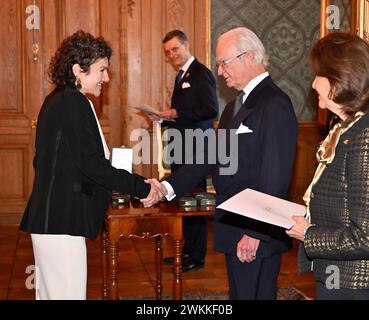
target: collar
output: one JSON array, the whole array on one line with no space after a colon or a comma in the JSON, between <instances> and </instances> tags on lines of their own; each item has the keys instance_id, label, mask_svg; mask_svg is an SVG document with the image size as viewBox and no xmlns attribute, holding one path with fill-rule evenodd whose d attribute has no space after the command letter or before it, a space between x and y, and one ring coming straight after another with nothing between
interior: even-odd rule
<instances>
[{"instance_id":1,"label":"collar","mask_svg":"<svg viewBox=\"0 0 369 320\"><path fill-rule=\"evenodd\" d=\"M195 60L194 56L191 56L186 62L186 63L179 69L184 71L183 74L184 76L185 74L194 60Z\"/></svg>"},{"instance_id":2,"label":"collar","mask_svg":"<svg viewBox=\"0 0 369 320\"><path fill-rule=\"evenodd\" d=\"M257 85L267 77L269 76L269 73L267 72L265 72L261 74L254 78L250 81L249 82L243 90L245 93L244 100L248 96Z\"/></svg>"}]
</instances>

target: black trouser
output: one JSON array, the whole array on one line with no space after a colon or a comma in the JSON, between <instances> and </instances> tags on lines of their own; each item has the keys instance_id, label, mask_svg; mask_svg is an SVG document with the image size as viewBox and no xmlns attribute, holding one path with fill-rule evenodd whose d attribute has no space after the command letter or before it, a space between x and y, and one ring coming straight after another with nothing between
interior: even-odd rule
<instances>
[{"instance_id":1,"label":"black trouser","mask_svg":"<svg viewBox=\"0 0 369 320\"><path fill-rule=\"evenodd\" d=\"M195 216L193 217L184 217L183 222L183 232L184 242L183 253L188 255L192 258L198 260L203 260L205 259L207 243L207 216Z\"/></svg>"},{"instance_id":2,"label":"black trouser","mask_svg":"<svg viewBox=\"0 0 369 320\"><path fill-rule=\"evenodd\" d=\"M194 216L192 217L183 217L183 240L184 238L183 254L187 254L192 258L198 260L204 260L205 258L207 246L207 224L208 216ZM195 188L197 192L206 192L206 180L199 183ZM182 165L172 164L171 169L173 172L180 168Z\"/></svg>"},{"instance_id":3,"label":"black trouser","mask_svg":"<svg viewBox=\"0 0 369 320\"><path fill-rule=\"evenodd\" d=\"M347 289L343 288L339 289L329 289L322 283L317 281L316 286L316 299L319 300L369 300L369 290L351 289Z\"/></svg>"},{"instance_id":4,"label":"black trouser","mask_svg":"<svg viewBox=\"0 0 369 320\"><path fill-rule=\"evenodd\" d=\"M269 257L256 259L250 263L245 262L243 263L235 256L226 254L226 263L228 276L230 300L275 300L277 297L277 290L278 288L277 283L281 260L281 255L279 254Z\"/></svg>"}]
</instances>

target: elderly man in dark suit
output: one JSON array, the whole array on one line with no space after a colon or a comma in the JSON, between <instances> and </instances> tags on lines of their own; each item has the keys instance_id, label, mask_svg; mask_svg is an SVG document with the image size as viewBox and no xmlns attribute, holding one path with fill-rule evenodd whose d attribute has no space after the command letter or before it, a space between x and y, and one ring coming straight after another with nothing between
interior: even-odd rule
<instances>
[{"instance_id":1,"label":"elderly man in dark suit","mask_svg":"<svg viewBox=\"0 0 369 320\"><path fill-rule=\"evenodd\" d=\"M274 83L266 70L267 60L264 47L259 38L247 28L236 28L220 36L216 48L216 58L219 75L225 79L227 86L232 87L239 91L237 98L226 106L219 123L218 136L225 131L228 147L233 139L238 141L238 151L236 155L237 169L233 175L224 174L224 162L218 160L221 152L217 149L218 159L216 164L197 164L183 167L160 184L169 199L172 195L180 196L210 172L213 174L213 181L217 194L217 204L221 203L244 189L249 188L281 198L287 198L292 172L296 145L297 127L297 120L289 97ZM225 253L231 299L275 299L277 294L277 280L280 268L281 254L289 248L290 244L283 229L237 215L217 208L214 231L214 250ZM143 202L148 206L155 202L147 200ZM150 181L154 184L159 184L154 180Z\"/></svg>"},{"instance_id":2,"label":"elderly man in dark suit","mask_svg":"<svg viewBox=\"0 0 369 320\"><path fill-rule=\"evenodd\" d=\"M175 82L172 95L170 108L158 113L159 117L150 116L151 120L165 119L162 124L170 129L172 133L175 131L170 141L173 146L176 142L173 136L180 137L179 142L173 149L174 154L170 154L171 160L171 169L173 173L185 163L192 163L196 157L196 139L188 135L186 139L186 132L197 130L203 131L213 128L213 120L218 116L218 102L216 92L216 84L214 76L209 69L198 61L191 53L189 49L189 43L185 34L179 30L174 30L167 33L163 40L163 47L167 60L178 73ZM205 259L207 242L207 217L201 216L196 217L185 217L184 222L183 231L185 242L183 250L183 260L182 271L185 272L203 267ZM206 191L206 175L195 187L195 191L201 192ZM192 139L193 147L191 150L186 150L186 140ZM164 263L173 264L173 257L164 258Z\"/></svg>"}]
</instances>

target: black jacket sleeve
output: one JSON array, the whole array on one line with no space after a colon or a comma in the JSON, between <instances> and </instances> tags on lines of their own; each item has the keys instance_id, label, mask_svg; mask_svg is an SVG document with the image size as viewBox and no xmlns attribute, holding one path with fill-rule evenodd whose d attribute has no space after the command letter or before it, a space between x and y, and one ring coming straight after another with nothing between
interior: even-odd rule
<instances>
[{"instance_id":1,"label":"black jacket sleeve","mask_svg":"<svg viewBox=\"0 0 369 320\"><path fill-rule=\"evenodd\" d=\"M121 170L113 168L109 161L105 159L101 141L96 133L97 125L90 105L87 99L79 92L69 92L64 95L61 105L61 112L63 119L63 126L71 153L76 165L83 174L96 183L110 190L114 190L141 198L146 197L150 190L150 185L144 182L144 177L135 174L131 174L125 170Z\"/></svg>"}]
</instances>

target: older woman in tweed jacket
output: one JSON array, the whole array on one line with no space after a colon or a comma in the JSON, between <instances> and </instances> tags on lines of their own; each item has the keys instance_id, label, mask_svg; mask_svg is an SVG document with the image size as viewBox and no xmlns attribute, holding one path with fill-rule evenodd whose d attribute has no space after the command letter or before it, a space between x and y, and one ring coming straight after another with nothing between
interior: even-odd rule
<instances>
[{"instance_id":1,"label":"older woman in tweed jacket","mask_svg":"<svg viewBox=\"0 0 369 320\"><path fill-rule=\"evenodd\" d=\"M332 33L317 42L310 54L311 66L316 75L313 85L319 96L319 108L328 109L340 117L341 121L331 131L319 149L317 155L319 165L313 180L304 197L308 211L308 218L298 217L293 218L296 223L290 230L286 231L289 235L302 241L308 258L312 260L313 271L317 286L317 299L369 299L369 113L369 45L359 37L346 33Z\"/></svg>"}]
</instances>

